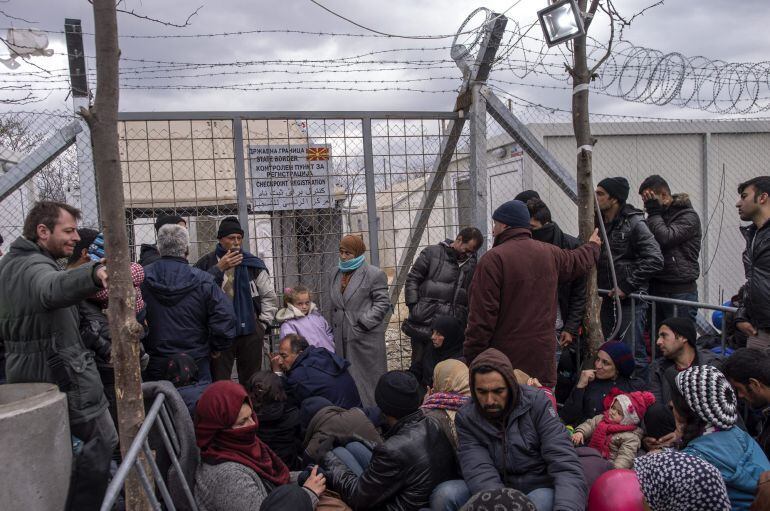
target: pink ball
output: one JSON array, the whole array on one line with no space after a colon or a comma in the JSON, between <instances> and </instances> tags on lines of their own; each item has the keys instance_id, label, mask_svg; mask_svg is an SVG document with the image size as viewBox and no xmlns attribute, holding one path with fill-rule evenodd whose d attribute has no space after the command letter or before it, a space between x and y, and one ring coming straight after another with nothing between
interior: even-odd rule
<instances>
[{"instance_id":1,"label":"pink ball","mask_svg":"<svg viewBox=\"0 0 770 511\"><path fill-rule=\"evenodd\" d=\"M589 494L587 511L644 511L643 497L637 477L633 470L625 469L614 469L606 472L597 479L591 488Z\"/></svg>"}]
</instances>

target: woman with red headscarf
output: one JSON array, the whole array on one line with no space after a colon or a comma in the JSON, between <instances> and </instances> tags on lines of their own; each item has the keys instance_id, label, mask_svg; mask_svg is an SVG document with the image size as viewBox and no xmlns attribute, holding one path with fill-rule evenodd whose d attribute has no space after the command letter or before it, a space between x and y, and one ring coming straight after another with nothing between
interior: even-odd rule
<instances>
[{"instance_id":1,"label":"woman with red headscarf","mask_svg":"<svg viewBox=\"0 0 770 511\"><path fill-rule=\"evenodd\" d=\"M259 508L270 492L277 487L289 483L290 476L288 468L278 456L257 437L258 422L245 389L233 381L219 381L208 387L199 400L196 409L195 427L197 444L201 452L201 463L196 474L195 497L200 511L253 511ZM324 475L317 475L315 468L303 487L314 506L325 487Z\"/></svg>"}]
</instances>

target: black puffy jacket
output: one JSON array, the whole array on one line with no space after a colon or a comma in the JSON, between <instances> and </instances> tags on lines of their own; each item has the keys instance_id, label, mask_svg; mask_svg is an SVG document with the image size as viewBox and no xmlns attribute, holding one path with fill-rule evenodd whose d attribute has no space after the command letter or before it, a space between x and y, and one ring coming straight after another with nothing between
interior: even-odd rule
<instances>
[{"instance_id":1,"label":"black puffy jacket","mask_svg":"<svg viewBox=\"0 0 770 511\"><path fill-rule=\"evenodd\" d=\"M332 452L325 454L324 463L330 488L340 494L343 501L355 510L380 509L390 511L418 510L428 506L431 493L438 484L457 477L455 455L452 446L438 423L418 410L402 419L393 426L382 444L374 446L371 461L361 476L357 476Z\"/></svg>"},{"instance_id":2,"label":"black puffy jacket","mask_svg":"<svg viewBox=\"0 0 770 511\"><path fill-rule=\"evenodd\" d=\"M145 348L150 356L163 357L184 352L196 359L208 357L211 351L227 350L233 343L236 324L232 303L215 283L211 275L203 271L190 267L186 259L174 257L163 257L145 268L145 279L141 288L147 311L148 334L144 341Z\"/></svg>"},{"instance_id":3,"label":"black puffy jacket","mask_svg":"<svg viewBox=\"0 0 770 511\"><path fill-rule=\"evenodd\" d=\"M662 292L688 292L697 290L696 282L700 274L699 260L702 234L700 218L692 206L687 194L675 194L669 207L662 207L657 200L644 203L648 213L647 226L660 246L664 261L663 270L656 274L651 281L650 290Z\"/></svg>"},{"instance_id":4,"label":"black puffy jacket","mask_svg":"<svg viewBox=\"0 0 770 511\"><path fill-rule=\"evenodd\" d=\"M614 220L606 225L607 234L613 258L618 284L621 290L627 295L631 293L643 292L648 290L650 279L663 268L663 258L660 247L650 231L644 220L644 213L630 205L624 205ZM603 243L601 256L598 263L598 273L597 278L599 287L603 289L613 289L610 269L606 254L606 245Z\"/></svg>"},{"instance_id":5,"label":"black puffy jacket","mask_svg":"<svg viewBox=\"0 0 770 511\"><path fill-rule=\"evenodd\" d=\"M746 284L744 288L744 303L736 315L736 322L749 321L755 328L770 329L770 278L770 220L758 229L754 224L741 228L747 244L743 257L746 280Z\"/></svg>"},{"instance_id":6,"label":"black puffy jacket","mask_svg":"<svg viewBox=\"0 0 770 511\"><path fill-rule=\"evenodd\" d=\"M571 281L560 282L557 289L559 309L563 323L563 329L576 336L582 323L586 305L586 285L587 277L585 276ZM581 240L563 233L557 223L553 222L531 232L533 239L554 245L564 249L574 249L582 245Z\"/></svg>"},{"instance_id":7,"label":"black puffy jacket","mask_svg":"<svg viewBox=\"0 0 770 511\"><path fill-rule=\"evenodd\" d=\"M446 240L438 244L427 247L420 254L408 274L404 287L405 301L410 310L409 316L403 323L402 330L407 336L429 339L431 335L431 325L434 318L440 315L452 316L459 320L463 326L467 323L468 309L468 290L477 261L475 254L471 254L468 259L461 263L457 257L457 253L451 246L451 240Z\"/></svg>"}]
</instances>

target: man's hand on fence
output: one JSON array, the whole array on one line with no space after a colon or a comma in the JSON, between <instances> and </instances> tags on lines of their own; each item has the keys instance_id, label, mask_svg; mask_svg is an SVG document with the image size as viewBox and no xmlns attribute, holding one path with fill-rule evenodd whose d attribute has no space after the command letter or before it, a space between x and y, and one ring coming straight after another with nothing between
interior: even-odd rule
<instances>
[{"instance_id":1,"label":"man's hand on fence","mask_svg":"<svg viewBox=\"0 0 770 511\"><path fill-rule=\"evenodd\" d=\"M736 323L736 328L748 336L753 336L757 335L757 331L753 325L750 322L743 321Z\"/></svg>"},{"instance_id":2,"label":"man's hand on fence","mask_svg":"<svg viewBox=\"0 0 770 511\"><path fill-rule=\"evenodd\" d=\"M600 246L603 244L599 235L599 230L595 228L592 234L589 239L589 243L593 243Z\"/></svg>"},{"instance_id":3,"label":"man's hand on fence","mask_svg":"<svg viewBox=\"0 0 770 511\"><path fill-rule=\"evenodd\" d=\"M574 340L574 336L569 332L565 331L562 331L560 335L559 342L560 347L564 348L570 346Z\"/></svg>"}]
</instances>

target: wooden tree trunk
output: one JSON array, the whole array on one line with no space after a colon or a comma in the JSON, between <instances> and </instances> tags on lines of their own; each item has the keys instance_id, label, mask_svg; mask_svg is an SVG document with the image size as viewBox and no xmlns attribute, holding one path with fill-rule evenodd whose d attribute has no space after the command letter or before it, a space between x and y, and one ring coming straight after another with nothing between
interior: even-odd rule
<instances>
[{"instance_id":1,"label":"wooden tree trunk","mask_svg":"<svg viewBox=\"0 0 770 511\"><path fill-rule=\"evenodd\" d=\"M574 59L572 72L573 88L584 85L579 92L573 93L572 104L573 127L577 148L581 148L577 154L578 217L580 238L586 242L595 228L594 198L594 189L592 173L592 148L595 142L591 134L589 114L589 93L587 87L591 79L587 61L586 36L574 39ZM586 291L587 295L585 323L587 330L591 355L593 356L604 341L600 318L601 301L597 291L597 273L595 267L589 275ZM581 12L586 12L587 0L579 0L578 4ZM584 357L586 361L592 357Z\"/></svg>"},{"instance_id":2,"label":"wooden tree trunk","mask_svg":"<svg viewBox=\"0 0 770 511\"><path fill-rule=\"evenodd\" d=\"M119 54L116 4L114 0L93 0L95 35L97 82L97 94L93 106L87 111L81 111L91 130L95 171L105 240L109 286L109 304L107 313L112 341L112 362L114 367L121 453L125 454L144 420L144 408L141 385L139 337L141 326L135 321L135 295L131 277L128 241L125 226L123 185L120 163L117 116L119 101ZM126 510L144 509L147 503L138 479L132 472L125 485Z\"/></svg>"}]
</instances>

